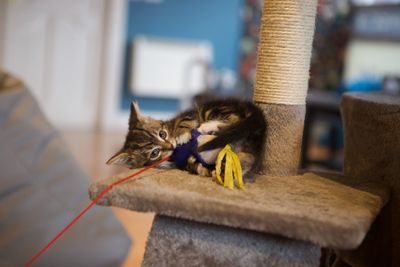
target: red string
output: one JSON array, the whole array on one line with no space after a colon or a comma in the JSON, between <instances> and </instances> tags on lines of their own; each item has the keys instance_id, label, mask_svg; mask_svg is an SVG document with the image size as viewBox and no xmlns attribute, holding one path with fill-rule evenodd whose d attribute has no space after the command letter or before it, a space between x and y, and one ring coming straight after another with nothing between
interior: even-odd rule
<instances>
[{"instance_id":1,"label":"red string","mask_svg":"<svg viewBox=\"0 0 400 267\"><path fill-rule=\"evenodd\" d=\"M24 267L28 267L45 252L72 226L91 208L107 193L115 186L120 184L158 165L170 159L170 157L167 157L153 164L142 169L137 172L130 175L122 179L112 183L109 185L94 199L68 224L44 247L37 253L26 263L25 262Z\"/></svg>"}]
</instances>

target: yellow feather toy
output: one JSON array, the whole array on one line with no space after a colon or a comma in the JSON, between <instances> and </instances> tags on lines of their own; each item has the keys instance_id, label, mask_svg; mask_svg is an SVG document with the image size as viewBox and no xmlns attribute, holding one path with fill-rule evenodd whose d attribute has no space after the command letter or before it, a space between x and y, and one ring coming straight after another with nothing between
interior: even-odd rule
<instances>
[{"instance_id":1,"label":"yellow feather toy","mask_svg":"<svg viewBox=\"0 0 400 267\"><path fill-rule=\"evenodd\" d=\"M218 183L228 188L233 189L236 180L236 187L240 189L244 189L241 164L238 156L234 153L229 145L226 145L219 153L217 158L216 165L216 175ZM221 175L222 169L222 163L225 158L224 176Z\"/></svg>"}]
</instances>

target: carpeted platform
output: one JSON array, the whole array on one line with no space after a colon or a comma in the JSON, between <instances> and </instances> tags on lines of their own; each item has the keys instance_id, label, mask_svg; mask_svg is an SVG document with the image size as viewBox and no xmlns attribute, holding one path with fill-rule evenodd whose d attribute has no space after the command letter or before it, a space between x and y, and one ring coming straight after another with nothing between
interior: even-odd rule
<instances>
[{"instance_id":1,"label":"carpeted platform","mask_svg":"<svg viewBox=\"0 0 400 267\"><path fill-rule=\"evenodd\" d=\"M362 241L374 219L388 199L388 191L374 184L369 186L364 181L362 186L353 185L352 187L309 173L300 176L282 177L276 177L258 176L255 183L246 184L245 191L226 189L218 185L209 178L192 175L180 170L166 170L154 169L143 174L134 180L113 188L98 204L103 205L111 205L138 211L150 211L159 214L202 222L211 223L276 234L288 237L312 242L321 246L345 249L356 248ZM95 198L109 183L125 176L131 172L92 184L89 189L91 199ZM367 191L362 191L355 188L361 188Z\"/></svg>"}]
</instances>

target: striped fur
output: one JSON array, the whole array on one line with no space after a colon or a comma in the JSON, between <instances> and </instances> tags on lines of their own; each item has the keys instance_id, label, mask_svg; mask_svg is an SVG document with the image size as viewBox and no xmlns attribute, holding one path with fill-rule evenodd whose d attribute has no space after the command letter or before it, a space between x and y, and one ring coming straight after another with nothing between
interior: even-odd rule
<instances>
[{"instance_id":1,"label":"striped fur","mask_svg":"<svg viewBox=\"0 0 400 267\"><path fill-rule=\"evenodd\" d=\"M197 128L201 133L215 136L199 147L199 152L222 149L226 144L230 144L239 157L241 161L244 172L255 171L260 167L260 159L262 159L262 148L265 141L266 123L263 113L257 106L250 102L231 99L207 102L203 105L179 114L171 120L163 121L141 116L138 105L132 102L129 123L129 128L124 145L107 163L112 164L122 164L130 168L135 168L149 165L167 156L171 155L173 150L177 145L188 142L191 136L191 130ZM190 158L186 169L199 174L209 176L212 172Z\"/></svg>"}]
</instances>

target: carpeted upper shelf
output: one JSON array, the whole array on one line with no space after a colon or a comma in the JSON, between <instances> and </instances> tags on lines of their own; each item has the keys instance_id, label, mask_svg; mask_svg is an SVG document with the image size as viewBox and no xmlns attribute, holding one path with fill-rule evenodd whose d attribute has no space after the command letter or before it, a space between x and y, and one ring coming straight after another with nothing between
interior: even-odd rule
<instances>
[{"instance_id":1,"label":"carpeted upper shelf","mask_svg":"<svg viewBox=\"0 0 400 267\"><path fill-rule=\"evenodd\" d=\"M196 221L236 227L270 233L312 242L325 247L348 249L356 248L362 241L375 218L388 199L388 190L375 184L368 184L348 186L331 179L326 179L311 173L307 173L303 175L287 177L274 177L258 176L255 183L247 183L244 190L232 190L224 188L208 178L190 174L179 170L173 170L151 169L129 182L116 186L99 201L98 205L111 205L138 211L153 212L164 215L188 219ZM118 176L94 183L89 188L90 198L94 199L108 184L131 173L127 172ZM336 179L346 181L337 175Z\"/></svg>"}]
</instances>

